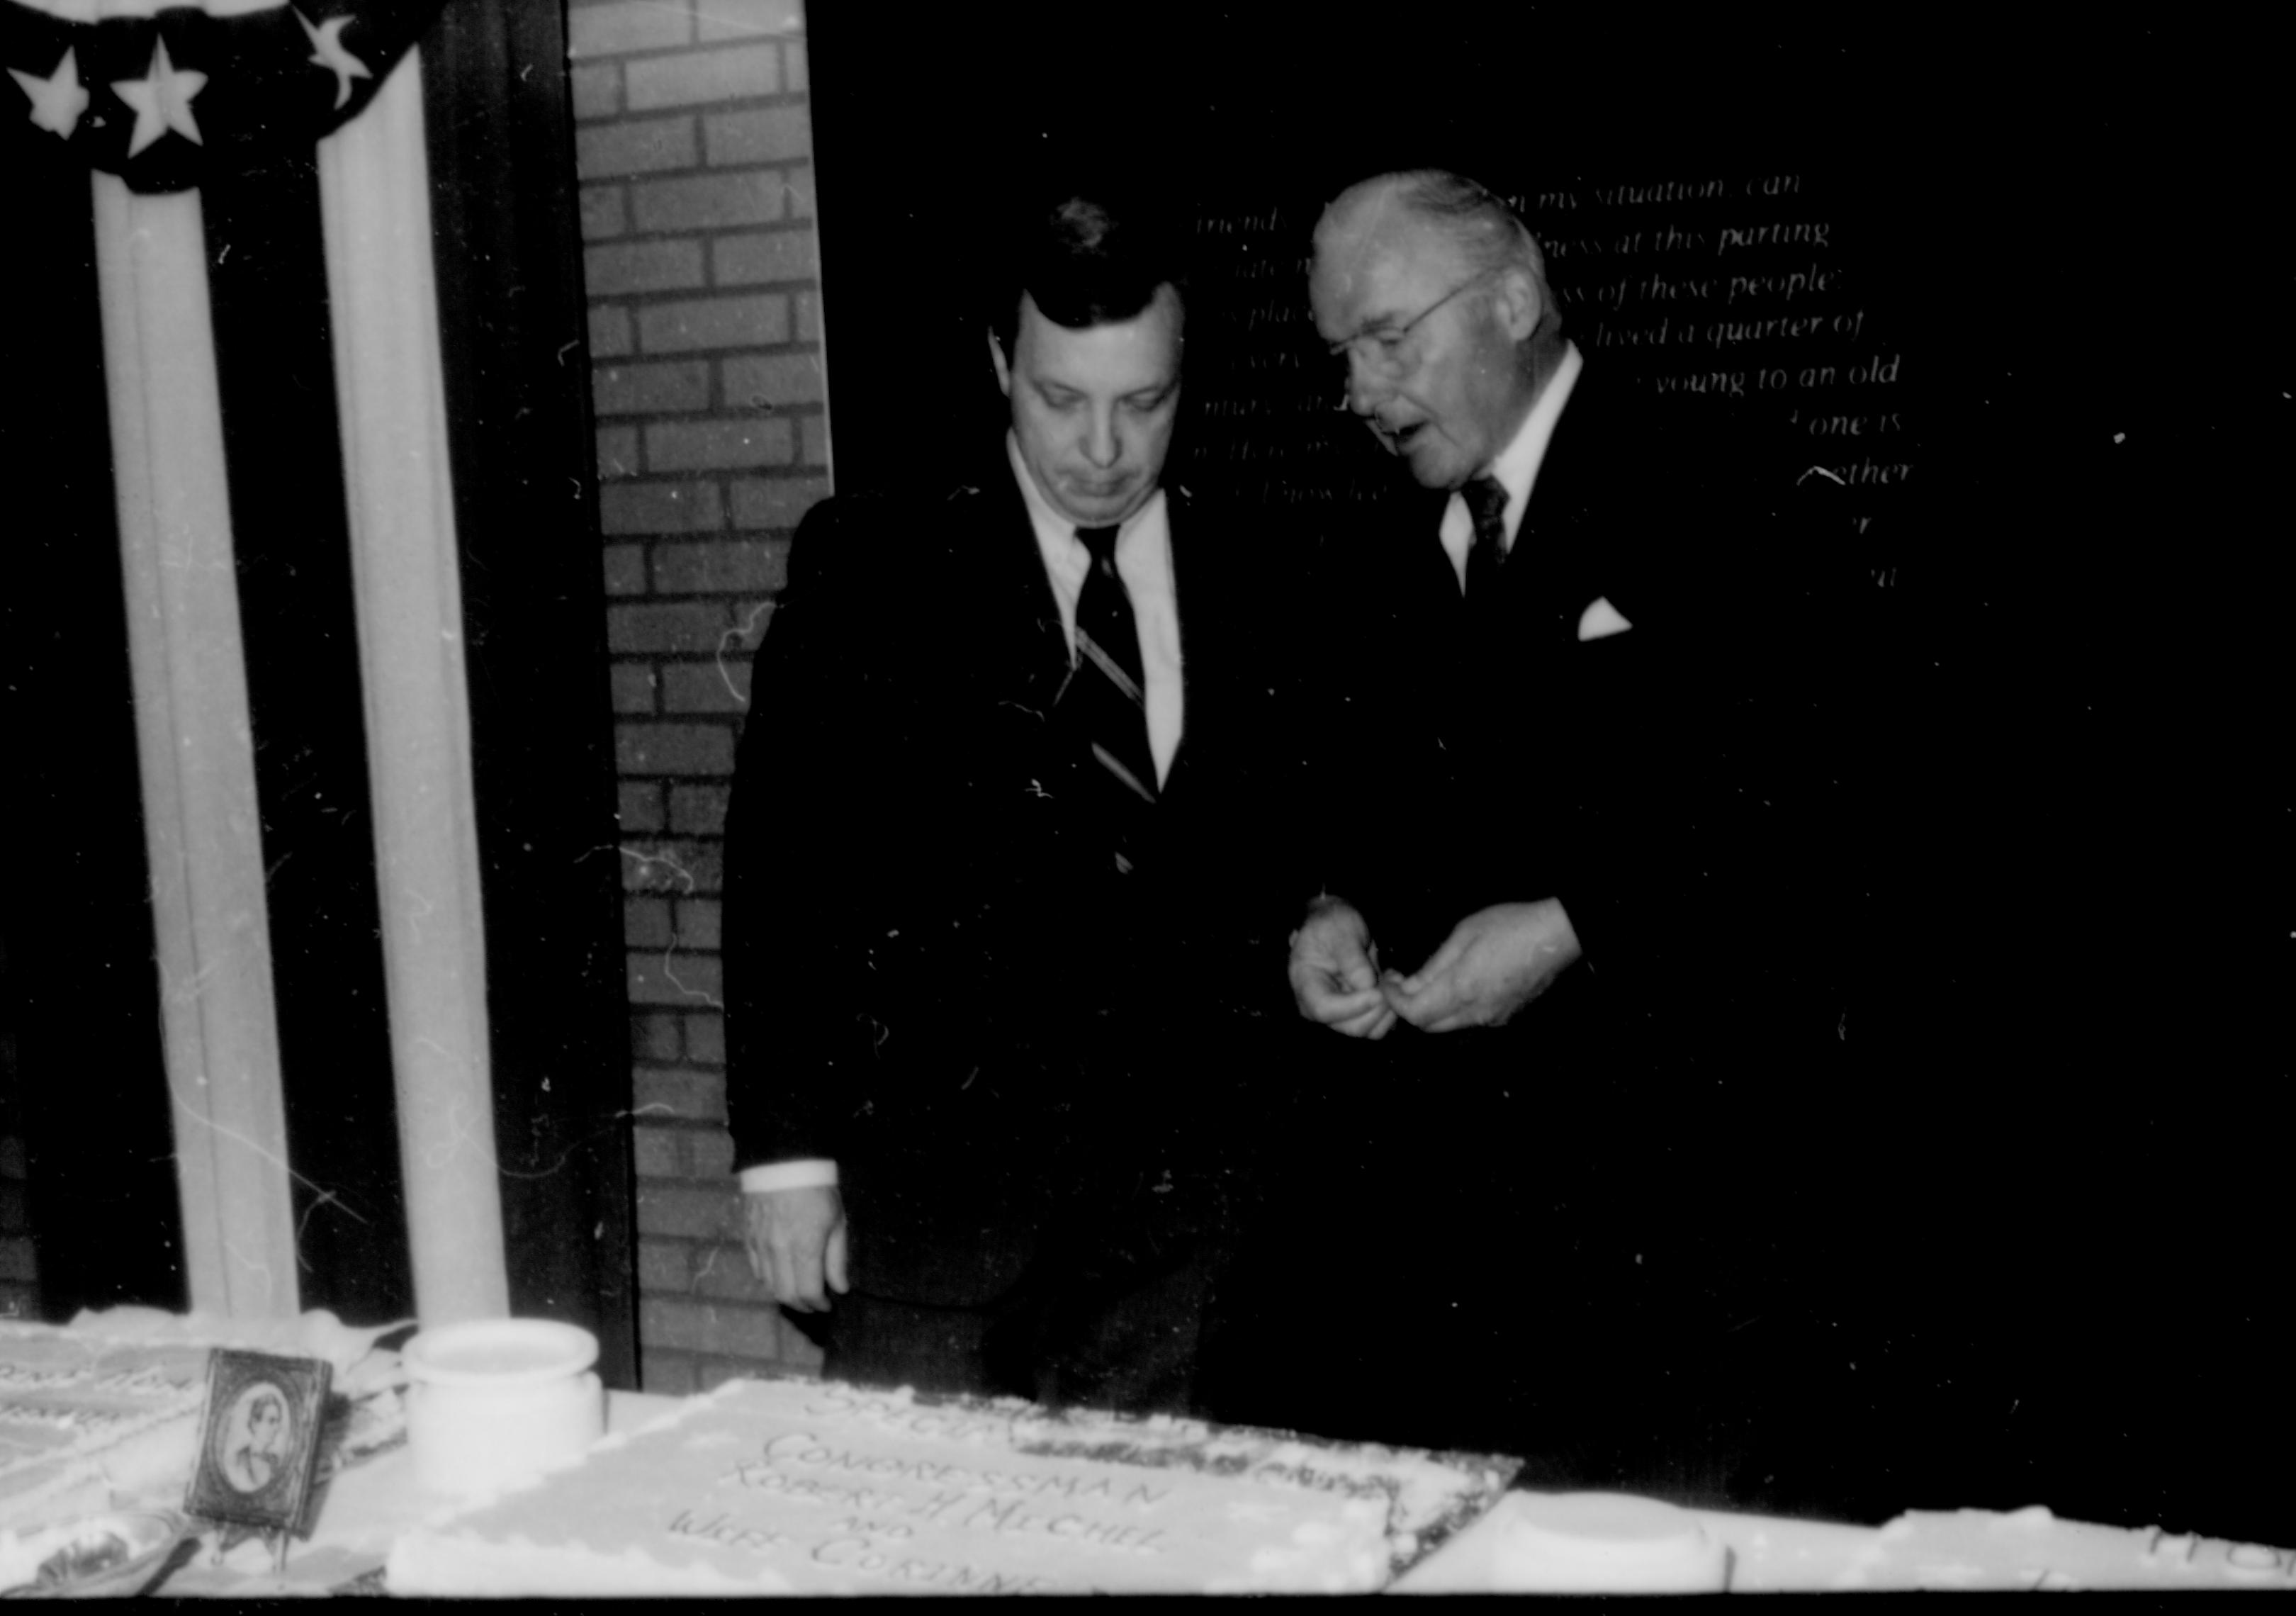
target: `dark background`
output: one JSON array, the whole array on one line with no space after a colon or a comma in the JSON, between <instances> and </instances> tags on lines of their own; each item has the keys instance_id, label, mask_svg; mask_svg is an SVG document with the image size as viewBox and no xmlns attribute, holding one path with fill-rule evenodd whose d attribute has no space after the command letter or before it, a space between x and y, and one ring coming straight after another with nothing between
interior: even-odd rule
<instances>
[{"instance_id":1,"label":"dark background","mask_svg":"<svg viewBox=\"0 0 2296 1616\"><path fill-rule=\"evenodd\" d=\"M1330 376L1251 371L1250 355L1314 344L1280 316L1285 277L1244 275L1244 250L1302 257L1321 201L1367 173L1432 162L1507 192L1792 172L1874 332L1905 361L1888 403L1906 422L1904 487L1836 496L1792 478L1810 453L1776 398L1722 404L1779 497L1809 500L1819 546L1800 559L1829 659L1784 673L1782 716L1751 756L1785 795L1822 760L1853 783L1808 820L1792 876L1833 920L1799 939L1792 978L1835 995L1742 1057L1713 1148L1736 1169L1678 1210L1730 1231L1746 1323L1726 1368L1767 1411L1755 1467L1727 1483L1744 1502L1878 1520L1907 1506L2046 1505L2075 1517L2284 1539L2296 1491L2269 1451L2276 1399L2296 1348L2285 1230L2288 1101L2284 545L2260 475L2288 458L2287 274L2263 256L2275 194L2251 40L2187 26L2108 29L1611 15L1597 21L1531 6L1417 13L1165 7L1117 20L1037 8L904 23L897 43L860 8L821 6L811 25L820 205L839 491L953 478L999 415L972 288L1010 176L1082 160L1147 174L1177 209L1274 227L1197 235L1185 437L1173 474L1267 509L1269 543L1292 542L1300 488L1352 489L1389 472L1359 425L1304 406ZM1584 339L1591 286L1558 258L1549 270ZM1365 1298L1334 1298L1335 1329L1399 1327ZM1273 409L1240 427L1209 406L1255 397ZM1234 462L1240 433L1275 458Z\"/></svg>"}]
</instances>

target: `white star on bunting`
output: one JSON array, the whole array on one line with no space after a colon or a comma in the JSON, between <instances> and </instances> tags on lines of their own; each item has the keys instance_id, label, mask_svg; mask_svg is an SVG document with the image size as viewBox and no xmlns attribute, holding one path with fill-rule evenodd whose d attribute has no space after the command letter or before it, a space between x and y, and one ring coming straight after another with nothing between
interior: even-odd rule
<instances>
[{"instance_id":1,"label":"white star on bunting","mask_svg":"<svg viewBox=\"0 0 2296 1616\"><path fill-rule=\"evenodd\" d=\"M55 70L45 79L14 69L8 71L31 101L30 119L36 126L69 140L92 97L82 86L78 76L75 52L68 47Z\"/></svg>"},{"instance_id":2,"label":"white star on bunting","mask_svg":"<svg viewBox=\"0 0 2296 1616\"><path fill-rule=\"evenodd\" d=\"M351 97L351 79L373 77L365 63L342 45L340 37L344 29L355 19L348 16L333 18L316 28L297 8L294 13L316 53L308 61L337 75L336 110L340 110Z\"/></svg>"},{"instance_id":3,"label":"white star on bunting","mask_svg":"<svg viewBox=\"0 0 2296 1616\"><path fill-rule=\"evenodd\" d=\"M172 130L196 144L203 144L189 103L206 86L206 74L173 69L163 39L159 39L146 76L141 80L114 81L111 87L137 115L127 152L132 159Z\"/></svg>"}]
</instances>

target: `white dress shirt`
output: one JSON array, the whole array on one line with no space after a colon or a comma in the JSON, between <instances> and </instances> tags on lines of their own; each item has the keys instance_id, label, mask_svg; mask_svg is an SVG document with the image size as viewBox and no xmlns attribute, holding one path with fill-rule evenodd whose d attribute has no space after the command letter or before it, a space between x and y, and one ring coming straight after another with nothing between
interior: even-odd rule
<instances>
[{"instance_id":1,"label":"white dress shirt","mask_svg":"<svg viewBox=\"0 0 2296 1616\"><path fill-rule=\"evenodd\" d=\"M1505 514L1505 548L1510 554L1554 429L1584 364L1576 345L1566 344L1565 354L1516 433L1488 470L1509 494ZM1447 503L1439 533L1464 592L1467 558L1473 541L1472 519L1462 495L1455 491Z\"/></svg>"},{"instance_id":2,"label":"white dress shirt","mask_svg":"<svg viewBox=\"0 0 2296 1616\"><path fill-rule=\"evenodd\" d=\"M1179 628L1174 587L1165 492L1160 488L1119 526L1115 563L1132 605L1139 641L1149 740L1160 786L1166 780L1182 734L1182 679ZM1008 432L1008 456L1029 514L1074 659L1077 603L1091 564L1089 552L1077 534L1077 524L1051 509L1020 458L1016 442Z\"/></svg>"},{"instance_id":3,"label":"white dress shirt","mask_svg":"<svg viewBox=\"0 0 2296 1616\"><path fill-rule=\"evenodd\" d=\"M1182 733L1183 701L1180 643L1165 495L1160 487L1119 526L1115 563L1131 602L1139 638L1149 739L1160 785L1167 779ZM1077 603L1091 564L1089 551L1077 535L1077 525L1054 511L1035 485L1008 431L1008 458L1029 516L1074 659ZM750 1167L739 1175L745 1194L838 1184L834 1161L812 1157Z\"/></svg>"}]
</instances>

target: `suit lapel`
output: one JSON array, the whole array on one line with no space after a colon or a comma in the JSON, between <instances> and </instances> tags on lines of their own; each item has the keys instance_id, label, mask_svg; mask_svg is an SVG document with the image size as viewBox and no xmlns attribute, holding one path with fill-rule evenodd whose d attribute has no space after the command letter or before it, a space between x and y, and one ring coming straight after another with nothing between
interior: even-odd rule
<instances>
[{"instance_id":1,"label":"suit lapel","mask_svg":"<svg viewBox=\"0 0 2296 1616\"><path fill-rule=\"evenodd\" d=\"M1206 632L1206 619L1215 608L1215 589L1194 590L1195 573L1191 570L1198 554L1193 547L1194 525L1191 503L1183 489L1168 485L1165 490L1168 562L1171 570L1174 609L1177 615L1181 645L1182 732L1159 794L1160 803L1167 802L1184 779L1184 767L1191 755L1188 734L1208 713L1208 700L1200 677L1206 665L1200 654Z\"/></svg>"},{"instance_id":2,"label":"suit lapel","mask_svg":"<svg viewBox=\"0 0 2296 1616\"><path fill-rule=\"evenodd\" d=\"M1584 504L1588 485L1596 480L1597 460L1589 440L1600 436L1603 403L1602 384L1593 381L1590 371L1583 368L1555 424L1525 515L1523 528L1553 527Z\"/></svg>"},{"instance_id":3,"label":"suit lapel","mask_svg":"<svg viewBox=\"0 0 2296 1616\"><path fill-rule=\"evenodd\" d=\"M959 585L969 575L979 583L980 620L958 624L957 632L968 644L1007 664L1007 678L1018 699L1040 711L1048 711L1070 669L1068 640L1029 510L1004 455L998 455L998 475L976 496L978 515L960 541L961 552L952 559ZM974 591L960 589L955 600L972 598Z\"/></svg>"},{"instance_id":4,"label":"suit lapel","mask_svg":"<svg viewBox=\"0 0 2296 1616\"><path fill-rule=\"evenodd\" d=\"M1588 581L1603 570L1599 536L1587 531L1581 520L1591 491L1602 480L1602 459L1594 450L1603 431L1605 388L1583 369L1551 435L1506 570L1508 620L1532 626L1540 649L1555 652L1577 643L1578 618L1595 597Z\"/></svg>"}]
</instances>

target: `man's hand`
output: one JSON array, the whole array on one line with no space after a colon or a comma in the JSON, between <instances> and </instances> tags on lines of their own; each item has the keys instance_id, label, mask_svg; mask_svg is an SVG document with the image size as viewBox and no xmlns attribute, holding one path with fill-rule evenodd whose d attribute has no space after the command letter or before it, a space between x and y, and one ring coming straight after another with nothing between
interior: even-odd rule
<instances>
[{"instance_id":1,"label":"man's hand","mask_svg":"<svg viewBox=\"0 0 2296 1616\"><path fill-rule=\"evenodd\" d=\"M843 1294L847 1290L848 1235L840 1194L832 1185L747 1193L745 1243L752 1268L781 1304L798 1311L825 1311L830 1304L824 1288Z\"/></svg>"},{"instance_id":2,"label":"man's hand","mask_svg":"<svg viewBox=\"0 0 2296 1616\"><path fill-rule=\"evenodd\" d=\"M1425 1031L1445 1032L1470 1027L1502 1025L1551 985L1558 974L1580 956L1580 946L1560 900L1495 905L1467 916L1415 974L1404 978L1390 972L1382 985L1392 1012Z\"/></svg>"},{"instance_id":3,"label":"man's hand","mask_svg":"<svg viewBox=\"0 0 2296 1616\"><path fill-rule=\"evenodd\" d=\"M1292 940L1289 976L1301 1015L1348 1036L1379 1038L1391 1029L1397 1018L1380 986L1376 960L1366 923L1352 906L1327 900L1314 909Z\"/></svg>"}]
</instances>

